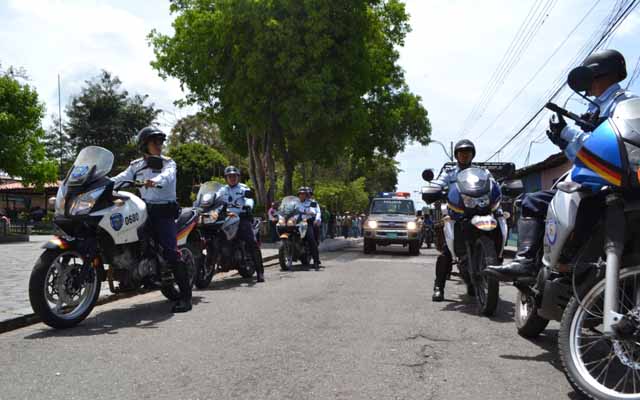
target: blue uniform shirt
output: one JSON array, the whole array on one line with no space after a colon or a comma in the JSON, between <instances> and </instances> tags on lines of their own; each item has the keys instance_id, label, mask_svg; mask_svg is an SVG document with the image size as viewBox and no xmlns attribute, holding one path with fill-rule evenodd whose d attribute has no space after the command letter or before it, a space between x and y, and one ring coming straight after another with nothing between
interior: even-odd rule
<instances>
[{"instance_id":1,"label":"blue uniform shirt","mask_svg":"<svg viewBox=\"0 0 640 400\"><path fill-rule=\"evenodd\" d=\"M161 170L153 170L147 166L147 161L143 158L132 161L127 169L111 179L116 183L127 181L141 181L152 180L162 188L147 188L143 187L139 189L143 200L148 203L153 204L164 204L174 202L177 200L176 194L177 166L173 160L167 157L162 156L163 164Z\"/></svg>"},{"instance_id":2,"label":"blue uniform shirt","mask_svg":"<svg viewBox=\"0 0 640 400\"><path fill-rule=\"evenodd\" d=\"M254 200L250 198L245 198L245 193L251 189L248 186L239 182L238 184L232 187L228 185L226 185L220 188L217 193L217 197L222 199L225 205L227 205L227 211L239 214L244 206L248 206L252 210L254 206Z\"/></svg>"},{"instance_id":3,"label":"blue uniform shirt","mask_svg":"<svg viewBox=\"0 0 640 400\"><path fill-rule=\"evenodd\" d=\"M622 89L620 85L616 83L610 87L593 101L600 107L600 118L609 118L613 113L617 104L622 101L636 96ZM590 132L585 132L577 126L571 126L567 125L561 132L561 138L565 140L568 144L564 151L567 157L574 163L576 155L584 143L590 135ZM596 110L596 106L590 103L587 112L593 114Z\"/></svg>"},{"instance_id":4,"label":"blue uniform shirt","mask_svg":"<svg viewBox=\"0 0 640 400\"><path fill-rule=\"evenodd\" d=\"M312 207L311 203L315 201L314 200L308 199L301 203L301 204L299 208L299 212L310 217L309 219L320 222L321 220L321 215L319 211L319 207L317 205L317 201L316 203L316 207Z\"/></svg>"}]
</instances>

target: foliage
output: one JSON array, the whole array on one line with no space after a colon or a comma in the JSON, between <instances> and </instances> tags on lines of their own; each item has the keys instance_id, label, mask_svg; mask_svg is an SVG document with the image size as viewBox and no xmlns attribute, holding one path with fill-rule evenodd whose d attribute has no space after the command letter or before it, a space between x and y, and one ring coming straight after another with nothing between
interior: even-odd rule
<instances>
[{"instance_id":1,"label":"foliage","mask_svg":"<svg viewBox=\"0 0 640 400\"><path fill-rule=\"evenodd\" d=\"M175 76L189 91L188 102L198 104L218 123L223 141L234 150L248 155L250 173L260 199L266 204L274 198L277 177L275 169L278 161L282 164L283 192L292 192L294 168L303 161L314 161L326 166L355 154L357 159L383 154L391 159L409 141L427 142L430 132L428 119L419 97L408 92L401 67L397 66L398 54L397 47L402 46L409 27L404 4L397 0L344 0L339 3L285 0L181 0L172 2L171 9L175 16L173 37L152 31L149 38L157 59L152 64L164 77Z\"/></svg>"},{"instance_id":2,"label":"foliage","mask_svg":"<svg viewBox=\"0 0 640 400\"><path fill-rule=\"evenodd\" d=\"M369 198L368 194L365 190L365 178L361 177L349 183L324 182L320 182L314 192L316 198L321 206L328 208L333 212L342 213L348 211L358 213L364 212L369 202Z\"/></svg>"},{"instance_id":3,"label":"foliage","mask_svg":"<svg viewBox=\"0 0 640 400\"><path fill-rule=\"evenodd\" d=\"M11 74L1 73L0 78L0 143L0 169L11 175L22 177L24 183L34 183L39 185L56 180L56 164L46 159L44 146L41 142L44 136L44 131L41 125L41 120L44 115L44 105L40 103L36 91L26 84L22 84Z\"/></svg>"},{"instance_id":4,"label":"foliage","mask_svg":"<svg viewBox=\"0 0 640 400\"><path fill-rule=\"evenodd\" d=\"M169 156L173 158L178 167L177 188L178 201L184 204L191 202L191 196L196 185L209 180L214 176L222 176L224 168L228 161L223 155L211 147L200 143L186 143L170 149Z\"/></svg>"},{"instance_id":5,"label":"foliage","mask_svg":"<svg viewBox=\"0 0 640 400\"><path fill-rule=\"evenodd\" d=\"M145 104L148 95L131 95L125 90L121 88L122 83L119 78L104 70L101 74L92 80L86 81L86 85L77 96L73 97L66 109L67 121L65 131L74 147L74 154L86 146L95 145L104 147L112 151L115 156L114 164L118 169L126 167L131 160L137 156L136 148L133 140L140 129L146 126L151 125L161 111L155 108L153 104Z\"/></svg>"}]
</instances>

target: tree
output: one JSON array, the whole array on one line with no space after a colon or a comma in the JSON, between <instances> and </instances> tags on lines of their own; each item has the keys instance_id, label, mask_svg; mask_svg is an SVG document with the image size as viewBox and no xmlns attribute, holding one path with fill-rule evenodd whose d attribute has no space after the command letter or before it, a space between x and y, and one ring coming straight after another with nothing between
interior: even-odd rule
<instances>
[{"instance_id":1,"label":"tree","mask_svg":"<svg viewBox=\"0 0 640 400\"><path fill-rule=\"evenodd\" d=\"M62 180L74 160L75 155L73 146L68 134L66 133L63 125L58 115L53 113L51 117L53 124L46 130L43 141L45 147L46 157L53 162L58 163L58 176Z\"/></svg>"},{"instance_id":2,"label":"tree","mask_svg":"<svg viewBox=\"0 0 640 400\"><path fill-rule=\"evenodd\" d=\"M56 178L56 164L46 159L44 146L42 142L44 135L44 131L41 125L41 121L44 115L44 105L39 102L37 92L26 84L22 84L10 73L0 73L0 143L0 169L13 176L20 176L26 184L33 183L41 185L47 182L53 182Z\"/></svg>"},{"instance_id":3,"label":"tree","mask_svg":"<svg viewBox=\"0 0 640 400\"><path fill-rule=\"evenodd\" d=\"M112 75L105 70L93 80L85 81L86 85L77 96L73 97L70 104L66 108L67 122L65 126L65 132L69 137L76 153L86 146L95 145L105 147L113 152L115 156L115 164L117 168L124 168L137 153L133 140L140 129L153 123L157 116L161 111L155 108L153 104L144 104L149 99L147 95L130 95L127 91L121 88L121 82L118 77Z\"/></svg>"},{"instance_id":4,"label":"tree","mask_svg":"<svg viewBox=\"0 0 640 400\"><path fill-rule=\"evenodd\" d=\"M215 176L223 176L224 167L229 162L223 155L209 146L199 143L186 143L171 148L168 154L173 158L177 165L178 172L177 181L178 181L177 190L178 199L181 204L188 204L192 201L191 194L195 186L210 179Z\"/></svg>"},{"instance_id":5,"label":"tree","mask_svg":"<svg viewBox=\"0 0 640 400\"><path fill-rule=\"evenodd\" d=\"M273 199L277 182L276 165L280 162L283 168L283 190L292 192L294 167L302 161L316 161L327 166L341 159L362 140L369 139L362 151L372 157L374 150L388 155L409 140L427 141L429 136L428 120L417 96L408 96L402 70L397 64L398 56L397 47L402 45L409 27L404 5L397 0L344 0L339 3L285 0L183 0L172 2L171 11L176 14L173 37L152 31L149 38L157 59L152 64L163 77L174 76L190 91L186 102L197 104L214 117L224 140L238 153L243 146L248 157L250 174L260 201L267 203ZM396 107L387 111L394 116L402 110L395 126L398 130L377 127L385 107ZM383 132L397 139L383 142L395 145L379 149L374 140Z\"/></svg>"}]
</instances>

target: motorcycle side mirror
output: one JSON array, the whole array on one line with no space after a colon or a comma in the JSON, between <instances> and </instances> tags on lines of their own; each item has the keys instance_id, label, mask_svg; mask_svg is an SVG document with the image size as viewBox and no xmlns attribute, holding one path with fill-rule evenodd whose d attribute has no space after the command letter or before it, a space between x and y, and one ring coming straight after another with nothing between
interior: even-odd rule
<instances>
[{"instance_id":1,"label":"motorcycle side mirror","mask_svg":"<svg viewBox=\"0 0 640 400\"><path fill-rule=\"evenodd\" d=\"M511 197L516 197L524 192L524 186L522 180L518 179L510 180L504 181L501 187L501 191L504 196Z\"/></svg>"},{"instance_id":2,"label":"motorcycle side mirror","mask_svg":"<svg viewBox=\"0 0 640 400\"><path fill-rule=\"evenodd\" d=\"M317 207L317 202L311 202L310 205L312 207Z\"/></svg>"},{"instance_id":3,"label":"motorcycle side mirror","mask_svg":"<svg viewBox=\"0 0 640 400\"><path fill-rule=\"evenodd\" d=\"M427 182L429 182L433 180L434 178L434 174L433 170L429 169L425 169L422 173L422 179Z\"/></svg>"},{"instance_id":4,"label":"motorcycle side mirror","mask_svg":"<svg viewBox=\"0 0 640 400\"><path fill-rule=\"evenodd\" d=\"M248 199L252 199L254 198L254 194L252 190L251 189L247 189L244 193L244 197Z\"/></svg>"},{"instance_id":5,"label":"motorcycle side mirror","mask_svg":"<svg viewBox=\"0 0 640 400\"><path fill-rule=\"evenodd\" d=\"M423 216L423 212L422 210L418 210L417 212L416 210L416 215L417 217L421 217Z\"/></svg>"},{"instance_id":6,"label":"motorcycle side mirror","mask_svg":"<svg viewBox=\"0 0 640 400\"><path fill-rule=\"evenodd\" d=\"M439 185L434 184L430 184L430 185L422 187L421 191L422 195L422 200L429 204L436 202L442 199L444 196L442 189Z\"/></svg>"},{"instance_id":7,"label":"motorcycle side mirror","mask_svg":"<svg viewBox=\"0 0 640 400\"><path fill-rule=\"evenodd\" d=\"M592 85L594 80L594 76L593 71L589 68L585 66L579 66L570 71L568 77L567 82L569 86L573 91L578 92L582 92L586 91L590 89Z\"/></svg>"}]
</instances>

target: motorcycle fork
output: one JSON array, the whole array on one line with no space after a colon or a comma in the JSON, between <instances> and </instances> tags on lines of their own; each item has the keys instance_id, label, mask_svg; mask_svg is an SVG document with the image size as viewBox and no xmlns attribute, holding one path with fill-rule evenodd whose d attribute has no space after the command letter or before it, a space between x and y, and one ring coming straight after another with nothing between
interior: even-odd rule
<instances>
[{"instance_id":1,"label":"motorcycle fork","mask_svg":"<svg viewBox=\"0 0 640 400\"><path fill-rule=\"evenodd\" d=\"M618 311L619 288L618 283L621 265L621 260L624 248L625 223L624 210L624 203L619 194L614 193L608 195L606 199L605 224L605 242L604 249L606 256L605 284L603 313L604 317L604 333L608 335L614 335L614 325L622 320L623 316Z\"/></svg>"}]
</instances>

